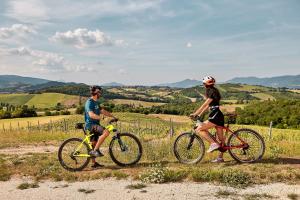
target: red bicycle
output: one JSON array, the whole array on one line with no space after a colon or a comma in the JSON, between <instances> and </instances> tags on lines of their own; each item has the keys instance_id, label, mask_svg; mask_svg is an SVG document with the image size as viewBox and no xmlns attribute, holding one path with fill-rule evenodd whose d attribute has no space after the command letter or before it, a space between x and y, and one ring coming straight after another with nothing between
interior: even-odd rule
<instances>
[{"instance_id":1,"label":"red bicycle","mask_svg":"<svg viewBox=\"0 0 300 200\"><path fill-rule=\"evenodd\" d=\"M229 118L227 125L223 127L225 135L230 134L227 141L227 145L221 146L218 150L222 152L226 152L227 150L233 159L239 162L248 163L254 162L259 160L263 157L265 150L265 143L263 137L258 133L252 129L244 128L233 131L229 128L230 121L237 116L234 114L226 114ZM196 123L193 130L190 132L186 132L179 135L176 139L173 148L174 153L179 162L187 164L194 164L200 162L204 156L205 152L205 146L203 140L196 134L195 129L197 128L197 124L202 122L197 118L193 119ZM211 135L212 138L217 142L216 136Z\"/></svg>"}]
</instances>

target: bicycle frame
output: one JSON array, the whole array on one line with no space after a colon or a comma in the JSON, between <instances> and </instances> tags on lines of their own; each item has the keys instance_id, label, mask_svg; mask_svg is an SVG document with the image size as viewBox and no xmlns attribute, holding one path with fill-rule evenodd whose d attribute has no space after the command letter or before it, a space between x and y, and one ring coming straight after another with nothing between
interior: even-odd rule
<instances>
[{"instance_id":1,"label":"bicycle frame","mask_svg":"<svg viewBox=\"0 0 300 200\"><path fill-rule=\"evenodd\" d=\"M219 148L220 151L224 152L228 150L228 149L232 149L247 148L248 146L248 144L238 136L236 135L235 135L236 137L241 143L240 145L230 146L228 146L224 145ZM224 131L225 129L224 134L229 134L227 133L234 134L235 134L229 127L229 123L225 126L216 126L223 129ZM190 149L193 143L194 137L192 137L190 142L187 148ZM215 137L210 134L209 134L212 138L214 140L217 142L216 137ZM194 131L193 129L194 134L196 134L195 129L198 127L194 127Z\"/></svg>"},{"instance_id":2,"label":"bicycle frame","mask_svg":"<svg viewBox=\"0 0 300 200\"><path fill-rule=\"evenodd\" d=\"M92 149L93 149L90 139L94 134L87 130L87 132L84 128L83 131L85 135L85 137L81 144L77 147L72 155L72 156L77 157L92 157L88 154L75 154L81 149L85 142L91 150ZM116 128L111 124L108 125L104 128L110 132L110 133L115 132L116 134L116 135L112 137L118 137L118 133ZM123 151L123 148L122 148L124 145L120 143L120 145Z\"/></svg>"}]
</instances>

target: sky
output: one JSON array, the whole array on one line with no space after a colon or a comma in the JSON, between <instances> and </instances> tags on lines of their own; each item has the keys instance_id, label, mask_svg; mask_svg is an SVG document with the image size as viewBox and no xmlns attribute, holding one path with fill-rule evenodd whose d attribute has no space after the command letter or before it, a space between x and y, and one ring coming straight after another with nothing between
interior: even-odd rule
<instances>
[{"instance_id":1,"label":"sky","mask_svg":"<svg viewBox=\"0 0 300 200\"><path fill-rule=\"evenodd\" d=\"M222 82L235 77L244 77L248 76L265 77L300 74L300 0L191 0L187 1L175 0L54 0L0 0L0 74L11 74L49 79L52 80L81 82L89 84L101 84L109 82L117 82L130 85L149 85L180 81L188 78L199 80L208 75L214 76L216 80Z\"/></svg>"}]
</instances>

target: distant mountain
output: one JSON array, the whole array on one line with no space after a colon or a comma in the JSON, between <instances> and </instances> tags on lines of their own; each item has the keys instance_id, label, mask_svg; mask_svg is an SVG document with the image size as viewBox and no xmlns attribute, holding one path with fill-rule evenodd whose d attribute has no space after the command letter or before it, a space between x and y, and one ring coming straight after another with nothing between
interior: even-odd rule
<instances>
[{"instance_id":1,"label":"distant mountain","mask_svg":"<svg viewBox=\"0 0 300 200\"><path fill-rule=\"evenodd\" d=\"M123 84L115 82L112 82L108 83L102 84L102 86L109 86L118 87L125 86Z\"/></svg>"},{"instance_id":2,"label":"distant mountain","mask_svg":"<svg viewBox=\"0 0 300 200\"><path fill-rule=\"evenodd\" d=\"M159 84L156 86L165 86L175 88L188 88L193 87L198 85L202 85L202 81L195 80L189 79L185 79L185 80L178 82L171 83Z\"/></svg>"},{"instance_id":3,"label":"distant mountain","mask_svg":"<svg viewBox=\"0 0 300 200\"><path fill-rule=\"evenodd\" d=\"M249 77L240 77L234 78L225 82L230 83L238 83L252 85L259 85L271 87L276 87L276 88L280 87L295 88L300 88L300 75L288 75L284 76L281 76L265 78Z\"/></svg>"},{"instance_id":4,"label":"distant mountain","mask_svg":"<svg viewBox=\"0 0 300 200\"><path fill-rule=\"evenodd\" d=\"M43 84L49 82L49 80L37 78L28 77L24 77L15 75L0 75L0 88L9 88L20 87L28 85L34 85Z\"/></svg>"}]
</instances>

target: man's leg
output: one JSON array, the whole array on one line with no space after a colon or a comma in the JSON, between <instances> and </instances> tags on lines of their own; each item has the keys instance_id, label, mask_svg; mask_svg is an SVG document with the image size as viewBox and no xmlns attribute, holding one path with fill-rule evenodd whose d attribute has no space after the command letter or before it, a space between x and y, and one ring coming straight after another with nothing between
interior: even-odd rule
<instances>
[{"instance_id":1,"label":"man's leg","mask_svg":"<svg viewBox=\"0 0 300 200\"><path fill-rule=\"evenodd\" d=\"M93 149L94 148L97 142L98 141L91 141L92 145ZM96 162L96 158L92 157L92 163L95 164Z\"/></svg>"},{"instance_id":2,"label":"man's leg","mask_svg":"<svg viewBox=\"0 0 300 200\"><path fill-rule=\"evenodd\" d=\"M94 148L94 150L98 150L99 149L101 145L104 141L109 135L110 134L108 130L106 128L103 132L103 133L99 138Z\"/></svg>"}]
</instances>

